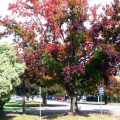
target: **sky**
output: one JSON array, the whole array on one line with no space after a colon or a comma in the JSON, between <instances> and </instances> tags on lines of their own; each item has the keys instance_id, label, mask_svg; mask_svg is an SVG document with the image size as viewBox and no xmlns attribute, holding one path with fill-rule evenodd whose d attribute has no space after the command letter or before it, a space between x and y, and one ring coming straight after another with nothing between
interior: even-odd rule
<instances>
[{"instance_id":1,"label":"sky","mask_svg":"<svg viewBox=\"0 0 120 120\"><path fill-rule=\"evenodd\" d=\"M10 2L14 0L1 0L0 7L0 15L5 15L7 12L7 7Z\"/></svg>"},{"instance_id":2,"label":"sky","mask_svg":"<svg viewBox=\"0 0 120 120\"><path fill-rule=\"evenodd\" d=\"M14 1L14 0L1 0L1 2L0 2L0 16L5 16L6 14L8 14L8 11L7 8L8 8L8 4ZM114 0L89 0L90 2L89 2L90 5L93 6L94 4L100 4L100 3L102 4L105 5L106 3L109 3ZM4 38L4 41L8 41L8 38ZM4 28L0 28L0 30ZM12 38L9 38L12 39ZM12 37L12 36L11 37Z\"/></svg>"},{"instance_id":3,"label":"sky","mask_svg":"<svg viewBox=\"0 0 120 120\"><path fill-rule=\"evenodd\" d=\"M7 12L7 7L9 3L15 1L13 0L1 0L0 5L0 15L5 15L8 11ZM102 3L104 5L106 4L104 3L109 3L114 0L90 0L90 5L92 5Z\"/></svg>"}]
</instances>

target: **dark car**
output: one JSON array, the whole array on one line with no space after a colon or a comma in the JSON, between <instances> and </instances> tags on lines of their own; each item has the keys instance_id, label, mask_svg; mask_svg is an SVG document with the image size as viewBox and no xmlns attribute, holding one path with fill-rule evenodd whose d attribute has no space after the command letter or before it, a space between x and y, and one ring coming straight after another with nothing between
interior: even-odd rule
<instances>
[{"instance_id":1,"label":"dark car","mask_svg":"<svg viewBox=\"0 0 120 120\"><path fill-rule=\"evenodd\" d=\"M45 98L49 100L54 100L54 96L50 95L49 95Z\"/></svg>"},{"instance_id":2,"label":"dark car","mask_svg":"<svg viewBox=\"0 0 120 120\"><path fill-rule=\"evenodd\" d=\"M62 101L66 99L63 97L58 96L54 98L56 99L54 100L61 100Z\"/></svg>"}]
</instances>

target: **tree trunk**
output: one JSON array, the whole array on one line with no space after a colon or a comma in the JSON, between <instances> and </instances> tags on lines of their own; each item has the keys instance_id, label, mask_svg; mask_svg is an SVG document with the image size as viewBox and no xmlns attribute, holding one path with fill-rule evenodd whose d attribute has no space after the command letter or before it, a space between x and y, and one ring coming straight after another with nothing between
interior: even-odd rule
<instances>
[{"instance_id":1,"label":"tree trunk","mask_svg":"<svg viewBox=\"0 0 120 120\"><path fill-rule=\"evenodd\" d=\"M78 99L76 95L75 107L75 112L79 112L77 103Z\"/></svg>"},{"instance_id":2,"label":"tree trunk","mask_svg":"<svg viewBox=\"0 0 120 120\"><path fill-rule=\"evenodd\" d=\"M23 113L25 113L25 82L23 78L22 80L22 101Z\"/></svg>"},{"instance_id":3,"label":"tree trunk","mask_svg":"<svg viewBox=\"0 0 120 120\"><path fill-rule=\"evenodd\" d=\"M70 112L74 113L72 112L74 112L73 99L74 99L72 95L71 97L71 101L70 108Z\"/></svg>"},{"instance_id":4,"label":"tree trunk","mask_svg":"<svg viewBox=\"0 0 120 120\"><path fill-rule=\"evenodd\" d=\"M47 104L46 94L43 94L43 105L46 106Z\"/></svg>"},{"instance_id":5,"label":"tree trunk","mask_svg":"<svg viewBox=\"0 0 120 120\"><path fill-rule=\"evenodd\" d=\"M104 96L105 104L108 104L108 98L106 94Z\"/></svg>"},{"instance_id":6,"label":"tree trunk","mask_svg":"<svg viewBox=\"0 0 120 120\"><path fill-rule=\"evenodd\" d=\"M0 104L0 114L4 113L3 112L3 104Z\"/></svg>"},{"instance_id":7,"label":"tree trunk","mask_svg":"<svg viewBox=\"0 0 120 120\"><path fill-rule=\"evenodd\" d=\"M70 112L73 114L77 113L78 111L77 98L78 97L75 97L71 96L71 101L70 108Z\"/></svg>"},{"instance_id":8,"label":"tree trunk","mask_svg":"<svg viewBox=\"0 0 120 120\"><path fill-rule=\"evenodd\" d=\"M32 102L34 102L34 96L32 96Z\"/></svg>"},{"instance_id":9,"label":"tree trunk","mask_svg":"<svg viewBox=\"0 0 120 120\"><path fill-rule=\"evenodd\" d=\"M8 98L4 101L0 101L0 113L1 115L4 111L3 110L3 108L6 102L10 100L10 98Z\"/></svg>"}]
</instances>

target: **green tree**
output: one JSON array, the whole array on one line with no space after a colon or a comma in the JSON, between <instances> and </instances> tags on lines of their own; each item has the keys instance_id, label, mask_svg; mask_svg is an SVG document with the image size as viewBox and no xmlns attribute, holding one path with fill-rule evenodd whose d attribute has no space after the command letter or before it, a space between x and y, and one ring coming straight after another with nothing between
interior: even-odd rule
<instances>
[{"instance_id":1,"label":"green tree","mask_svg":"<svg viewBox=\"0 0 120 120\"><path fill-rule=\"evenodd\" d=\"M20 79L20 75L24 72L25 66L25 64L23 63L18 63L16 57L16 52L14 48L11 44L5 43L0 43L0 111L2 112L4 104L8 101L9 101L12 94L14 90L14 87L20 84L21 80Z\"/></svg>"}]
</instances>

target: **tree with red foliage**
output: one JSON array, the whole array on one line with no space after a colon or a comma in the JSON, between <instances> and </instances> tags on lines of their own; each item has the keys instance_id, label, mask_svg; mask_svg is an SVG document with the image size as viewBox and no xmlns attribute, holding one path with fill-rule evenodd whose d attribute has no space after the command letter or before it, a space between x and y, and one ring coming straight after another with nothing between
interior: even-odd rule
<instances>
[{"instance_id":1,"label":"tree with red foliage","mask_svg":"<svg viewBox=\"0 0 120 120\"><path fill-rule=\"evenodd\" d=\"M14 17L23 18L23 21L17 20L19 19L14 20L7 16L0 20L1 24L8 28L1 34L5 35L10 34L14 34L16 38L15 39L16 44L19 44L20 48L22 48L24 53L30 47L32 50L32 52L29 52L29 55L25 55L26 62L30 63L28 68L29 74L32 69L32 75L35 75L35 79L39 76L47 77L54 82L63 86L71 97L71 107L70 111L75 113L75 109L73 109L73 99L80 91L85 84L89 85L91 79L94 82L93 76L89 76L86 73L86 66L94 62L93 58L94 58L97 52L101 51L107 56L100 60L98 65L100 66L99 70L99 74L96 75L96 78L101 73L100 79L97 79L97 87L102 81L108 88L109 82L109 76L116 74L116 66L120 60L119 39L119 0L115 0L112 6L106 6L104 9L105 15L98 16L96 13L98 7L90 8L87 3L87 0L46 0L42 1L34 0L27 0L23 1L21 0L17 0L17 2L9 5L9 10L11 10ZM42 58L42 63L39 61L34 63L34 59L37 60L35 56L36 52L39 51ZM91 29L87 29L84 25L85 21L89 21L91 25ZM41 66L42 69L38 70L35 69L38 64ZM90 19L91 15L94 16L92 20ZM23 38L21 43L19 38ZM77 105L75 101L76 109L77 111ZM38 45L43 46L38 48ZM90 10L91 14L87 11ZM35 74L39 72L41 74ZM94 84L90 86L96 86ZM112 10L112 13L109 12Z\"/></svg>"},{"instance_id":2,"label":"tree with red foliage","mask_svg":"<svg viewBox=\"0 0 120 120\"><path fill-rule=\"evenodd\" d=\"M98 32L93 34L94 36L98 38L97 41L100 45L100 46L106 54L107 55L105 59L103 59L101 66L102 75L104 79L104 83L106 88L109 89L109 88L111 85L111 76L115 76L116 74L117 68L120 61L120 35L119 33L120 29L120 25L119 23L120 19L119 15L120 7L120 1L118 0L114 0L114 1L111 5L107 5L103 8L105 12L105 13L101 15L101 21L98 22L100 23L96 23L95 26L96 31L100 31ZM107 94L109 94L110 90L107 90L107 92L105 94L105 103L107 103ZM99 37L100 36L102 37Z\"/></svg>"}]
</instances>

